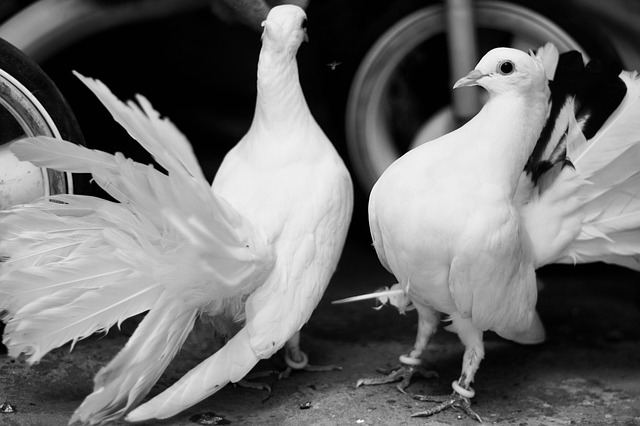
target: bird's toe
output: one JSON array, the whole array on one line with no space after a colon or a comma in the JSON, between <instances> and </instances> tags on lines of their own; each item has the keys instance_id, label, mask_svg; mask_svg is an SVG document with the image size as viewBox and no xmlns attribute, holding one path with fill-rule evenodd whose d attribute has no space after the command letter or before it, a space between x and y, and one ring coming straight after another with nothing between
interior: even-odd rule
<instances>
[{"instance_id":1,"label":"bird's toe","mask_svg":"<svg viewBox=\"0 0 640 426\"><path fill-rule=\"evenodd\" d=\"M464 395L471 395L470 397L464 396L456 391L449 395L414 395L413 398L417 400L429 402L438 402L439 404L424 411L412 414L411 417L428 417L434 415L452 407L460 409L469 417L481 423L482 423L482 419L471 407L470 398L475 394L472 389L464 389Z\"/></svg>"}]
</instances>

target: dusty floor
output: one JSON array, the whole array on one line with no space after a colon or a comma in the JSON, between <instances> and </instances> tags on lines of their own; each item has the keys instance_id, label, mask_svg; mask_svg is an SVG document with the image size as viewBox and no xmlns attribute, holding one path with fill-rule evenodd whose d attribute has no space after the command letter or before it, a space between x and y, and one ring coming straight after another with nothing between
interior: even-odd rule
<instances>
[{"instance_id":1,"label":"dusty floor","mask_svg":"<svg viewBox=\"0 0 640 426\"><path fill-rule=\"evenodd\" d=\"M533 347L519 346L489 334L486 338L486 357L476 377L474 407L486 423L502 425L618 424L623 425L640 425L640 282L638 274L615 268L599 267L555 268L540 272L546 286L540 296L539 307L550 336L545 344ZM324 299L304 331L303 344L314 364L340 364L343 370L326 373L297 373L285 381L271 381L274 393L270 399L265 391L228 386L217 394L167 421L145 423L149 425L195 425L191 417L200 413L214 412L233 425L255 424L274 425L405 425L440 424L467 425L476 423L451 410L426 420L409 417L429 405L397 392L394 385L354 388L358 378L376 375L375 368L392 366L412 346L415 329L415 315L401 316L388 307L376 312L371 301L335 306L329 301L393 283L393 279L380 268L371 247L359 241L350 241L338 271ZM105 337L87 339L71 353L64 347L46 356L41 364L30 368L24 363L0 355L0 403L7 401L17 412L0 414L0 425L65 425L73 411L91 390L93 374L122 347L127 337L116 332ZM449 393L451 380L458 378L462 349L455 336L443 330L436 335L429 349L430 366L439 372L440 378L427 380L418 377L408 389L410 393ZM153 391L157 393L168 386L197 361L192 354L183 353L170 367ZM257 369L269 371L277 362L267 360ZM301 409L306 402L311 408Z\"/></svg>"}]
</instances>

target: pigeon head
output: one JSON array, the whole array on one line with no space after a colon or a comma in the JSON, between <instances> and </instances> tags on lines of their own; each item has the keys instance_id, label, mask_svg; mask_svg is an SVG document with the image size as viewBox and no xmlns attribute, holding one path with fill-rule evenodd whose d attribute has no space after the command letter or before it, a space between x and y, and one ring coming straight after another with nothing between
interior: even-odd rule
<instances>
[{"instance_id":1,"label":"pigeon head","mask_svg":"<svg viewBox=\"0 0 640 426\"><path fill-rule=\"evenodd\" d=\"M303 9L297 6L289 4L273 7L269 13L266 20L262 23L263 30L262 39L264 48L265 47L280 51L291 51L295 54L302 41L308 41L306 29L306 14Z\"/></svg>"},{"instance_id":2,"label":"pigeon head","mask_svg":"<svg viewBox=\"0 0 640 426\"><path fill-rule=\"evenodd\" d=\"M539 90L547 84L543 63L535 56L516 49L508 48L495 48L485 55L471 72L456 82L454 88L478 85L485 88L491 94L500 94L514 91L525 93L531 90Z\"/></svg>"}]
</instances>

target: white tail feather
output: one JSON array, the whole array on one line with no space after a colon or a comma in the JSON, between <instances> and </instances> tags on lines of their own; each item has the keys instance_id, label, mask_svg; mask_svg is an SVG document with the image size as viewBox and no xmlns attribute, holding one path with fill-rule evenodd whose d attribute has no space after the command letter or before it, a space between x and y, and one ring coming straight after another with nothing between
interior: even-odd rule
<instances>
[{"instance_id":1,"label":"white tail feather","mask_svg":"<svg viewBox=\"0 0 640 426\"><path fill-rule=\"evenodd\" d=\"M373 299L377 299L382 297L399 296L404 295L406 292L401 288L396 288L392 289L384 288L386 289L376 291L372 293L364 294L350 297L333 301L332 300L332 304L339 304L350 303L358 301Z\"/></svg>"},{"instance_id":2,"label":"white tail feather","mask_svg":"<svg viewBox=\"0 0 640 426\"><path fill-rule=\"evenodd\" d=\"M7 295L2 303L3 308L10 312L20 313L29 305L36 303L41 297L45 297L61 291L88 286L98 288L113 281L119 281L131 274L131 269L123 264L113 264L111 257L97 256L90 259L84 259L84 261L75 262L73 266L51 268L39 266L18 269L5 279L0 292Z\"/></svg>"},{"instance_id":3,"label":"white tail feather","mask_svg":"<svg viewBox=\"0 0 640 426\"><path fill-rule=\"evenodd\" d=\"M114 119L118 123L155 158L157 162L171 173L184 171L201 181L205 179L191 146L186 137L167 119L162 119L159 113L154 109L146 98L140 95L135 96L140 106L129 100L126 105L118 100L107 87L100 81L85 77L74 71L75 75L83 82L108 109Z\"/></svg>"},{"instance_id":4,"label":"white tail feather","mask_svg":"<svg viewBox=\"0 0 640 426\"><path fill-rule=\"evenodd\" d=\"M619 75L627 87L627 93L621 104L595 135L585 144L575 152L568 151L567 154L576 168L584 177L588 178L595 172L604 168L628 148L640 142L640 80L635 72L631 73L624 71Z\"/></svg>"},{"instance_id":5,"label":"white tail feather","mask_svg":"<svg viewBox=\"0 0 640 426\"><path fill-rule=\"evenodd\" d=\"M180 412L186 407L193 405L218 391L230 382L236 382L242 379L260 360L251 347L249 334L246 327L239 332L222 348L210 357L191 370L169 389L133 410L126 418L127 421L141 421L154 418L161 419L170 417Z\"/></svg>"},{"instance_id":6,"label":"white tail feather","mask_svg":"<svg viewBox=\"0 0 640 426\"><path fill-rule=\"evenodd\" d=\"M117 420L146 395L159 378L182 345L192 328L197 314L197 310L189 309L170 301L157 304L143 320L125 346L111 362L100 370L94 380L94 390L74 413L70 423L78 422L96 424Z\"/></svg>"},{"instance_id":7,"label":"white tail feather","mask_svg":"<svg viewBox=\"0 0 640 426\"><path fill-rule=\"evenodd\" d=\"M547 43L538 49L536 53L536 57L542 62L545 72L547 79L552 80L554 79L555 73L559 58L559 53L555 45L551 43Z\"/></svg>"},{"instance_id":8,"label":"white tail feather","mask_svg":"<svg viewBox=\"0 0 640 426\"><path fill-rule=\"evenodd\" d=\"M90 173L94 170L106 169L111 170L115 169L115 164L113 156L104 152L87 148L49 137L40 136L32 139L21 140L11 146L11 151L20 159L29 161L38 166L45 166L54 169L68 171L74 173Z\"/></svg>"},{"instance_id":9,"label":"white tail feather","mask_svg":"<svg viewBox=\"0 0 640 426\"><path fill-rule=\"evenodd\" d=\"M259 277L269 269L273 261L265 239L258 237L256 230L229 204L211 191L188 141L184 136L169 120L160 118L160 114L154 110L146 98L138 95L137 99L140 107L130 100L126 105L118 100L102 82L82 76L75 73L101 101L119 124L150 153L170 173L173 191L169 194L158 198L167 200L160 210L166 218L173 221L174 226L183 224L176 229L193 242L192 235L187 230L197 224L208 224L200 226L216 229L215 235L202 235L207 243L200 246L202 259L213 264L211 270L221 271L234 269L230 259L237 263L234 283L228 285L237 285L244 282L252 282L257 279L244 280L250 275ZM159 187L166 187L167 183L160 183L140 190L140 196ZM217 252L215 248L224 248L226 253ZM242 268L250 264L254 268ZM140 183L134 187L141 188ZM222 264L219 259L227 261Z\"/></svg>"},{"instance_id":10,"label":"white tail feather","mask_svg":"<svg viewBox=\"0 0 640 426\"><path fill-rule=\"evenodd\" d=\"M5 344L9 349L9 355L16 357L22 353L31 357L27 360L31 363L37 362L47 352L70 341L75 342L96 332L107 330L113 325L149 309L153 306L159 292L158 288L150 287L149 283L134 279L127 280L121 279L116 284L90 288L78 287L58 291L48 296L39 298L16 313L7 324Z\"/></svg>"},{"instance_id":11,"label":"white tail feather","mask_svg":"<svg viewBox=\"0 0 640 426\"><path fill-rule=\"evenodd\" d=\"M592 139L585 142L579 135L568 136L567 154L576 169L565 168L548 191L543 194L538 202L522 208L537 252L547 253L540 265L550 262L585 262L604 261L618 264L640 270L640 263L636 260L640 248L640 216L640 80L636 73L622 72L620 76L627 86L627 93L621 103ZM545 233L544 228L554 230L551 224L561 221L562 225L555 227L566 231L563 236L546 239L556 244L545 243L537 236Z\"/></svg>"},{"instance_id":12,"label":"white tail feather","mask_svg":"<svg viewBox=\"0 0 640 426\"><path fill-rule=\"evenodd\" d=\"M101 83L84 79L99 94L105 105L140 143L151 152L168 171L169 175L127 159L121 154L112 155L44 137L16 141L10 148L23 160L29 160L41 166L77 172L91 172L95 180L121 203L114 203L87 196L58 195L0 214L0 310L8 324L4 337L11 354L27 353L34 363L52 348L87 336L146 310L150 312L125 348L96 378L96 388L74 415L73 421L100 423L118 418L144 397L183 342L196 316L204 309L213 314L234 305L258 285L274 263L271 246L231 205L213 193L203 176L186 140L168 121L162 120L143 97L138 99L142 106L121 104ZM192 230L198 237L190 239L185 230Z\"/></svg>"}]
</instances>

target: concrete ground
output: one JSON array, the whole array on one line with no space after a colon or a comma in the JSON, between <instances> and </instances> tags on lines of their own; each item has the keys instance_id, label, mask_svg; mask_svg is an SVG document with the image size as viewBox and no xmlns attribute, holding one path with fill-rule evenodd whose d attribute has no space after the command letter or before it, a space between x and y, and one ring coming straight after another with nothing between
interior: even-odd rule
<instances>
[{"instance_id":1,"label":"concrete ground","mask_svg":"<svg viewBox=\"0 0 640 426\"><path fill-rule=\"evenodd\" d=\"M476 377L473 406L486 423L500 425L640 425L640 284L638 274L617 268L597 266L557 267L541 271L544 287L540 295L539 309L548 331L548 341L542 345L526 347L503 340L492 334L486 335L486 356ZM337 272L322 302L305 328L302 343L313 364L339 364L343 370L324 373L297 372L284 382L267 377L274 390L271 398L266 391L227 386L222 391L166 421L148 422L144 425L195 425L194 417L211 411L232 425L471 425L476 423L454 409L427 419L409 416L430 406L397 391L394 385L355 388L358 378L376 375L375 368L395 366L399 354L407 353L413 342L416 321L415 312L402 316L388 306L376 312L372 301L343 305L331 305L330 301L393 283L393 278L379 266L373 249L358 238L350 238ZM39 365L30 368L22 361L0 356L0 403L6 402L16 409L14 413L0 413L0 426L65 425L75 409L92 389L92 376L127 342L125 333L111 333L105 337L94 337L79 343L71 354L66 346L47 355ZM430 345L427 357L430 367L439 372L439 378L415 378L408 393L427 394L450 393L450 382L459 376L462 348L455 335L441 329ZM156 394L170 385L204 356L191 342L165 373L151 393ZM279 359L259 364L256 370L269 371L278 368Z\"/></svg>"}]
</instances>

